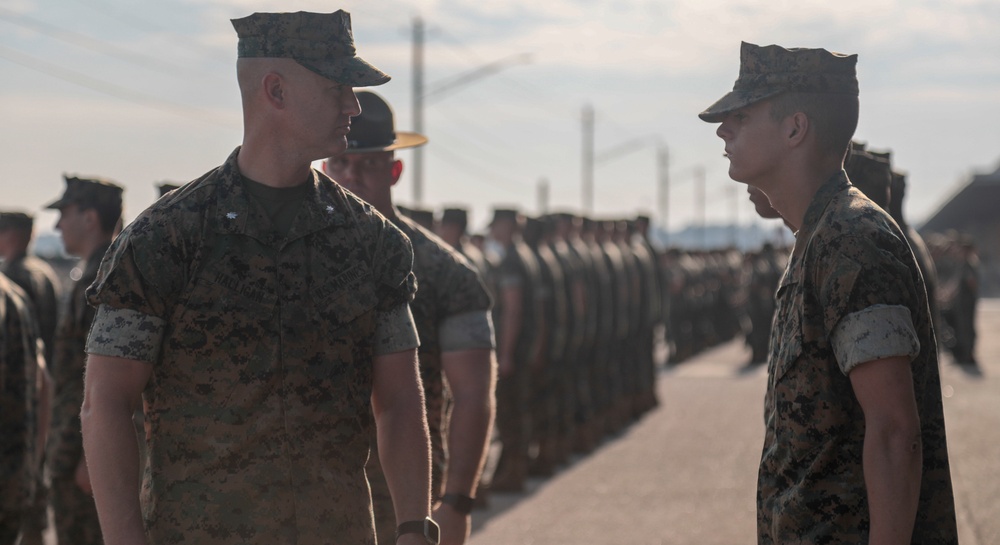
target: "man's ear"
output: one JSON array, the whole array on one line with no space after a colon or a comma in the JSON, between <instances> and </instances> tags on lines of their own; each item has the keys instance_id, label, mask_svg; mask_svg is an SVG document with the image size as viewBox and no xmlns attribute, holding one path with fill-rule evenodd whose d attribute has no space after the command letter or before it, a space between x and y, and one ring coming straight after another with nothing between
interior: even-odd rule
<instances>
[{"instance_id":1,"label":"man's ear","mask_svg":"<svg viewBox=\"0 0 1000 545\"><path fill-rule=\"evenodd\" d=\"M94 227L100 228L100 218L98 212L96 208L88 208L84 210L83 209L82 213L85 225L89 228Z\"/></svg>"},{"instance_id":2,"label":"man's ear","mask_svg":"<svg viewBox=\"0 0 1000 545\"><path fill-rule=\"evenodd\" d=\"M399 159L395 159L392 164L391 171L392 178L393 182L392 185L395 185L399 180L403 171L403 162Z\"/></svg>"},{"instance_id":3,"label":"man's ear","mask_svg":"<svg viewBox=\"0 0 1000 545\"><path fill-rule=\"evenodd\" d=\"M810 121L807 115L802 112L797 112L785 118L784 125L784 130L787 142L790 147L797 147L804 141L811 128Z\"/></svg>"},{"instance_id":4,"label":"man's ear","mask_svg":"<svg viewBox=\"0 0 1000 545\"><path fill-rule=\"evenodd\" d=\"M279 74L275 72L269 72L263 76L262 84L262 88L267 101L276 109L285 109L285 83L283 77Z\"/></svg>"}]
</instances>

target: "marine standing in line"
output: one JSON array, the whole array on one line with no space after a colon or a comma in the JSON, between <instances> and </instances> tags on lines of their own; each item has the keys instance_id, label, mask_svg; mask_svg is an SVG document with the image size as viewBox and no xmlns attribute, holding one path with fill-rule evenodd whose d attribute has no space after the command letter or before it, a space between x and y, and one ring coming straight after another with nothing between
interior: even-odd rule
<instances>
[{"instance_id":1,"label":"marine standing in line","mask_svg":"<svg viewBox=\"0 0 1000 545\"><path fill-rule=\"evenodd\" d=\"M47 433L47 427L51 409L51 378L47 369L54 355L55 333L58 323L60 292L58 278L48 263L34 256L28 255L28 249L32 239L34 218L28 214L17 212L0 212L0 255L3 259L0 271L24 291L35 323L35 329L44 345L42 353L44 368L39 374L41 381L38 386L38 413L43 416L43 428L39 432L43 438ZM40 470L34 492L34 504L26 520L22 538L22 545L41 545L44 531L48 524L47 506L48 502L47 486ZM40 450L40 460L44 460L44 449Z\"/></svg>"},{"instance_id":2,"label":"marine standing in line","mask_svg":"<svg viewBox=\"0 0 1000 545\"><path fill-rule=\"evenodd\" d=\"M39 364L38 354L39 338L26 293L0 272L0 438L0 491L0 544L23 543L28 533L38 531L35 495L41 472L41 438L44 434L44 427L39 410L39 379L44 370Z\"/></svg>"},{"instance_id":3,"label":"marine standing in line","mask_svg":"<svg viewBox=\"0 0 1000 545\"><path fill-rule=\"evenodd\" d=\"M490 227L490 238L496 243L501 254L492 258L498 263L494 278L496 286L493 317L496 328L498 370L496 427L502 444L502 450L490 486L493 491L519 491L523 489L528 472L531 414L527 411L531 365L538 360L544 328L538 319L540 315L538 291L539 266L533 254L520 237L524 219L515 209L496 209Z\"/></svg>"},{"instance_id":4,"label":"marine standing in line","mask_svg":"<svg viewBox=\"0 0 1000 545\"><path fill-rule=\"evenodd\" d=\"M470 512L484 463L494 415L495 362L490 298L477 273L464 257L414 220L398 214L393 204L392 190L402 175L403 163L393 151L422 145L428 140L421 134L395 130L392 110L383 98L368 90L356 93L363 112L353 119L346 152L327 159L324 171L344 187L366 201L395 224L412 242L414 254L414 272L419 288L411 307L420 340L418 356L425 396L425 404L432 445L432 498L435 503L434 518L441 528L441 544L452 545L464 543L470 531ZM366 469L372 491L377 533L381 542L392 542L396 525L392 509L392 501L381 466L378 462L376 444Z\"/></svg>"},{"instance_id":5,"label":"marine standing in line","mask_svg":"<svg viewBox=\"0 0 1000 545\"><path fill-rule=\"evenodd\" d=\"M122 212L122 187L105 180L67 177L65 194L46 208L59 210L60 217L56 226L60 231L66 253L81 258L82 274L72 287L57 330L51 370L54 386L51 425L45 461L51 477L50 503L53 511L57 538L60 544L100 545L102 539L81 434L80 410L84 397L85 343L96 311L86 301L86 289L96 278L101 260L111 241Z\"/></svg>"},{"instance_id":6,"label":"marine standing in line","mask_svg":"<svg viewBox=\"0 0 1000 545\"><path fill-rule=\"evenodd\" d=\"M244 140L223 165L161 198L128 226L113 244L87 297L98 309L90 339L82 429L106 544L177 543L298 545L336 543L372 545L376 542L368 484L364 472L374 422L399 525L397 544L438 543L438 528L430 518L428 436L416 359L417 336L408 305L415 291L410 242L387 219L310 166L312 162L344 151L352 117L361 113L353 87L384 84L390 77L356 56L348 12L256 14L232 21L239 37L237 71L244 112ZM137 496L139 465L132 416L143 397L150 429L141 503Z\"/></svg>"},{"instance_id":7,"label":"marine standing in line","mask_svg":"<svg viewBox=\"0 0 1000 545\"><path fill-rule=\"evenodd\" d=\"M889 216L852 186L842 168L858 118L857 56L831 53L822 49L790 49L742 44L741 69L733 90L699 115L705 122L722 122L716 133L725 143L730 178L758 187L796 233L796 242L777 293L777 308L770 348L765 415L766 431L758 481L758 541L761 545L781 543L890 543L953 544L957 536L935 341L922 278L903 234Z\"/></svg>"}]
</instances>

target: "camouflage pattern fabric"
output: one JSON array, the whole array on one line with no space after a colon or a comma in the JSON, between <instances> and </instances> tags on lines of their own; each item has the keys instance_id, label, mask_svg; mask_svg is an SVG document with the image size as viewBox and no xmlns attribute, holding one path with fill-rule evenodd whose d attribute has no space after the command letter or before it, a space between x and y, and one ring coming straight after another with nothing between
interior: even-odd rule
<instances>
[{"instance_id":1,"label":"camouflage pattern fabric","mask_svg":"<svg viewBox=\"0 0 1000 545\"><path fill-rule=\"evenodd\" d=\"M456 347L441 346L441 326L446 319L481 311L484 320L491 307L491 299L478 275L465 258L442 240L407 217L397 214L395 224L411 241L414 254L413 270L420 287L410 306L420 339L420 346L418 350L419 366L424 387L426 412L432 446L432 497L438 499L444 492L442 485L447 466L447 422L444 412L448 395L442 373L441 354ZM377 445L373 437L371 454L366 469L371 488L377 533L382 543L392 543L397 525L391 497L377 454ZM493 348L492 338L463 348Z\"/></svg>"},{"instance_id":2,"label":"camouflage pattern fabric","mask_svg":"<svg viewBox=\"0 0 1000 545\"><path fill-rule=\"evenodd\" d=\"M25 293L5 276L0 273L0 437L4 438L0 446L0 539L2 543L13 543L33 502L34 488L38 478L36 442L37 402L37 334Z\"/></svg>"},{"instance_id":3,"label":"camouflage pattern fabric","mask_svg":"<svg viewBox=\"0 0 1000 545\"><path fill-rule=\"evenodd\" d=\"M514 475L511 479L519 482L526 475L531 427L531 416L525 409L529 401L530 375L528 367L537 349L537 321L540 314L538 292L539 267L532 252L523 242L517 241L505 249L505 253L496 269L495 276L497 298L495 302L493 317L499 346L504 334L502 316L506 310L503 304L503 290L508 287L520 286L522 298L522 317L513 356L514 368L510 375L498 377L496 397L497 404L495 426L502 445L502 449L494 477L494 486L499 476Z\"/></svg>"},{"instance_id":4,"label":"camouflage pattern fabric","mask_svg":"<svg viewBox=\"0 0 1000 545\"><path fill-rule=\"evenodd\" d=\"M719 122L728 113L784 92L830 93L858 96L859 91L855 68L858 55L845 55L821 49L793 48L788 49L775 45L763 46L742 42L741 47L741 59L739 76L732 91L701 113L698 117L707 122Z\"/></svg>"},{"instance_id":5,"label":"camouflage pattern fabric","mask_svg":"<svg viewBox=\"0 0 1000 545\"><path fill-rule=\"evenodd\" d=\"M115 241L88 296L91 303L102 307L88 345L88 352L151 362L153 374L144 394L150 434L142 495L143 514L150 543L375 544L370 498L364 468L368 458L371 421L372 366L379 315L405 306L415 293L410 242L380 214L317 171L313 171L313 188L286 238L276 234L260 206L254 206L240 182L236 150L222 166L160 199L131 223Z\"/></svg>"},{"instance_id":6,"label":"camouflage pattern fabric","mask_svg":"<svg viewBox=\"0 0 1000 545\"><path fill-rule=\"evenodd\" d=\"M24 255L0 264L0 270L12 281L24 290L35 320L35 326L44 345L45 362L52 362L55 350L55 334L58 323L59 307L59 281L51 267L44 261L33 256ZM48 521L47 508L48 502L45 482L39 470L35 490L35 497L33 511L27 523L25 541L41 542L41 530L47 527Z\"/></svg>"},{"instance_id":7,"label":"camouflage pattern fabric","mask_svg":"<svg viewBox=\"0 0 1000 545\"><path fill-rule=\"evenodd\" d=\"M33 307L36 320L38 325L37 329L45 345L45 353L46 361L52 361L54 350L54 339L58 322L59 300L59 282L52 268L44 261L36 257L24 255L18 258L13 259L0 265L0 272L6 274L8 278L24 290Z\"/></svg>"},{"instance_id":8,"label":"camouflage pattern fabric","mask_svg":"<svg viewBox=\"0 0 1000 545\"><path fill-rule=\"evenodd\" d=\"M817 544L866 543L870 524L863 470L864 415L854 396L850 380L835 356L832 335L842 318L877 305L901 306L908 310L920 345L912 369L922 435L923 457L922 484L912 543L947 544L957 543L955 515L943 417L936 346L921 276L903 234L889 216L850 185L843 171L820 188L807 211L777 294L777 307L770 346L769 381L765 404L766 433L758 481L758 540L759 544L810 543Z\"/></svg>"},{"instance_id":9,"label":"camouflage pattern fabric","mask_svg":"<svg viewBox=\"0 0 1000 545\"><path fill-rule=\"evenodd\" d=\"M87 260L81 264L83 272L80 278L72 287L57 330L53 359L50 366L53 383L52 415L46 455L46 463L53 481L50 501L53 509L56 533L60 543L101 543L100 534L89 531L80 533L80 529L97 528L98 524L92 498L83 494L76 486L74 479L75 472L83 456L80 414L84 393L85 348L87 335L96 312L86 301L86 289L96 277L101 259L107 248L107 244L97 248Z\"/></svg>"},{"instance_id":10,"label":"camouflage pattern fabric","mask_svg":"<svg viewBox=\"0 0 1000 545\"><path fill-rule=\"evenodd\" d=\"M231 21L239 37L238 48L238 58L264 57L277 58L290 58L312 71L330 80L354 87L378 86L391 80L389 76L366 61L357 56L352 34L350 14L342 10L327 14L303 12L289 13L257 13Z\"/></svg>"}]
</instances>

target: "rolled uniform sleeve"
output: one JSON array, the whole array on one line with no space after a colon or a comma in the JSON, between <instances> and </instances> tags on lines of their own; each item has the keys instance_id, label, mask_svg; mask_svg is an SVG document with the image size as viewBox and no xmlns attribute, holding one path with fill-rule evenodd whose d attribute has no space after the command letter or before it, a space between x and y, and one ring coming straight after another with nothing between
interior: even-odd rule
<instances>
[{"instance_id":1,"label":"rolled uniform sleeve","mask_svg":"<svg viewBox=\"0 0 1000 545\"><path fill-rule=\"evenodd\" d=\"M414 299L417 287L417 281L412 271L413 265L413 250L410 240L396 227L384 217L378 216L380 219L376 245L372 263L377 289L376 329L374 343L374 354L381 355L416 348L419 344L415 323L408 304Z\"/></svg>"},{"instance_id":2,"label":"rolled uniform sleeve","mask_svg":"<svg viewBox=\"0 0 1000 545\"><path fill-rule=\"evenodd\" d=\"M452 261L445 262L450 266L442 269L441 274L440 304L444 314L438 334L442 352L473 349L495 349L493 324L491 315L492 301L478 274L463 256L455 253L444 256ZM516 275L511 285L519 285Z\"/></svg>"},{"instance_id":3,"label":"rolled uniform sleeve","mask_svg":"<svg viewBox=\"0 0 1000 545\"><path fill-rule=\"evenodd\" d=\"M378 311L376 318L376 326L374 348L375 355L382 355L416 348L419 344L418 336L414 320L408 304L402 304L387 311Z\"/></svg>"},{"instance_id":4,"label":"rolled uniform sleeve","mask_svg":"<svg viewBox=\"0 0 1000 545\"><path fill-rule=\"evenodd\" d=\"M818 269L819 303L824 312L823 325L828 334L840 370L846 374L861 363L891 357L903 356L912 359L920 352L921 343L912 320L912 308L919 300L913 289L914 283L905 264L881 251L878 246L891 243L862 236L840 237L833 246L837 249L822 257Z\"/></svg>"},{"instance_id":5,"label":"rolled uniform sleeve","mask_svg":"<svg viewBox=\"0 0 1000 545\"><path fill-rule=\"evenodd\" d=\"M439 332L442 352L475 349L495 349L493 326L489 310L478 310L451 316L443 320Z\"/></svg>"},{"instance_id":6,"label":"rolled uniform sleeve","mask_svg":"<svg viewBox=\"0 0 1000 545\"><path fill-rule=\"evenodd\" d=\"M147 211L133 222L115 241L106 254L95 281L87 290L88 303L98 309L90 330L86 347L88 353L131 359L153 363L158 359L171 307L171 296L183 281L183 258L180 253L174 230L168 227L159 229L152 213Z\"/></svg>"},{"instance_id":7,"label":"rolled uniform sleeve","mask_svg":"<svg viewBox=\"0 0 1000 545\"><path fill-rule=\"evenodd\" d=\"M875 305L861 311L850 314L840 321L833 332L832 343L837 362L842 372L846 375L855 367L862 363L890 357L906 357L911 360L919 354L920 344L911 317L910 311L907 307L896 305Z\"/></svg>"},{"instance_id":8,"label":"rolled uniform sleeve","mask_svg":"<svg viewBox=\"0 0 1000 545\"><path fill-rule=\"evenodd\" d=\"M86 347L87 353L108 356L138 360L154 364L158 357L166 325L163 319L133 310L123 308L119 309L102 304L98 309L90 331Z\"/></svg>"}]
</instances>

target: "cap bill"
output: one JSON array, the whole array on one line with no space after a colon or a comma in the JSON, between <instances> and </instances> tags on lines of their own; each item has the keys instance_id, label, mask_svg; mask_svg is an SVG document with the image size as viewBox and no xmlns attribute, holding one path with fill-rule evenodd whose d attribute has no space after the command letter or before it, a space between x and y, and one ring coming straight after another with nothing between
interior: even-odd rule
<instances>
[{"instance_id":1,"label":"cap bill","mask_svg":"<svg viewBox=\"0 0 1000 545\"><path fill-rule=\"evenodd\" d=\"M371 64L359 57L341 58L329 61L306 61L295 59L302 65L316 73L335 82L354 87L365 87L382 85L388 82L391 77Z\"/></svg>"},{"instance_id":2,"label":"cap bill","mask_svg":"<svg viewBox=\"0 0 1000 545\"><path fill-rule=\"evenodd\" d=\"M721 122L726 115L734 111L771 97L784 91L781 89L775 89L736 90L731 91L698 115L704 121L712 123Z\"/></svg>"}]
</instances>

